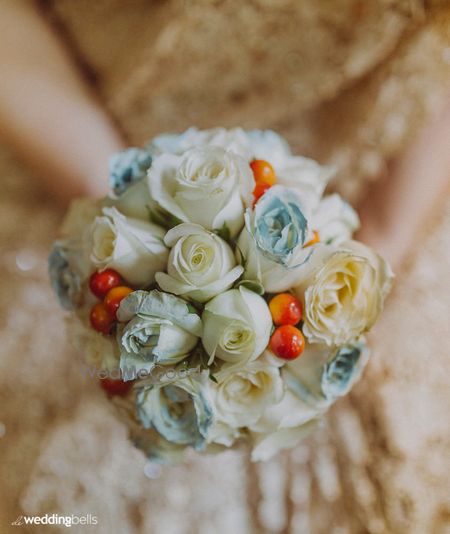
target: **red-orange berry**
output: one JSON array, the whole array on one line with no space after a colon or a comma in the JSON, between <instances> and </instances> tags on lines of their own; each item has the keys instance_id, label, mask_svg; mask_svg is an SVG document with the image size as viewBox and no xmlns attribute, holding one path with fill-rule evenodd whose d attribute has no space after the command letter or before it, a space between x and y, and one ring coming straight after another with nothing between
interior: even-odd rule
<instances>
[{"instance_id":1,"label":"red-orange berry","mask_svg":"<svg viewBox=\"0 0 450 534\"><path fill-rule=\"evenodd\" d=\"M119 273L112 269L106 269L103 271L94 272L91 276L89 282L89 286L92 293L99 298L103 299L110 289L119 285L122 283L122 279Z\"/></svg>"},{"instance_id":2,"label":"red-orange berry","mask_svg":"<svg viewBox=\"0 0 450 534\"><path fill-rule=\"evenodd\" d=\"M270 187L276 183L276 175L274 170L271 164L264 160L254 160L249 164L253 172L254 178L256 182L262 182L267 183Z\"/></svg>"},{"instance_id":3,"label":"red-orange berry","mask_svg":"<svg viewBox=\"0 0 450 534\"><path fill-rule=\"evenodd\" d=\"M119 286L113 288L109 291L105 297L104 302L105 307L108 312L115 318L116 317L116 313L122 300L134 290L126 286Z\"/></svg>"},{"instance_id":4,"label":"red-orange berry","mask_svg":"<svg viewBox=\"0 0 450 534\"><path fill-rule=\"evenodd\" d=\"M125 395L131 388L133 384L133 381L124 381L120 379L104 378L99 380L100 386L108 393L112 395Z\"/></svg>"},{"instance_id":5,"label":"red-orange berry","mask_svg":"<svg viewBox=\"0 0 450 534\"><path fill-rule=\"evenodd\" d=\"M314 230L313 233L313 237L308 242L303 245L304 249L306 247L308 247L317 243L320 242L320 236L318 231Z\"/></svg>"},{"instance_id":6,"label":"red-orange berry","mask_svg":"<svg viewBox=\"0 0 450 534\"><path fill-rule=\"evenodd\" d=\"M302 315L302 304L296 297L289 293L280 293L272 298L269 303L269 307L274 324L278 326L281 325L295 325L300 322Z\"/></svg>"},{"instance_id":7,"label":"red-orange berry","mask_svg":"<svg viewBox=\"0 0 450 534\"><path fill-rule=\"evenodd\" d=\"M291 325L282 325L284 326L277 327L271 337L270 342L270 348L274 354L280 358L287 360L293 360L299 357L302 353L305 347L305 340L303 334L299 329Z\"/></svg>"},{"instance_id":8,"label":"red-orange berry","mask_svg":"<svg viewBox=\"0 0 450 534\"><path fill-rule=\"evenodd\" d=\"M103 303L96 303L92 308L90 314L90 322L94 329L101 333L106 335L110 333L113 324L115 320L113 315L108 311Z\"/></svg>"},{"instance_id":9,"label":"red-orange berry","mask_svg":"<svg viewBox=\"0 0 450 534\"><path fill-rule=\"evenodd\" d=\"M254 200L254 205L258 200L259 198L263 196L266 191L271 187L270 185L264 182L256 182L256 184L253 192Z\"/></svg>"}]
</instances>

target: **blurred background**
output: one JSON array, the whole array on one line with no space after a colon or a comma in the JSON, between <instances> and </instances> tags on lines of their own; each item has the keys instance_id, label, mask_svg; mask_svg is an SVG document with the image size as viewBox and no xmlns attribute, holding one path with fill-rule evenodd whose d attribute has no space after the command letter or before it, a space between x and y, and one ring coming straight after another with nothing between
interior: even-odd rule
<instances>
[{"instance_id":1,"label":"blurred background","mask_svg":"<svg viewBox=\"0 0 450 534\"><path fill-rule=\"evenodd\" d=\"M84 528L101 533L254 533L347 534L379 533L438 534L450 532L449 328L450 273L450 2L435 0L289 0L240 2L205 0L46 0L0 0L0 299L0 533L16 532L23 527L9 526L20 514L97 515L99 525ZM352 393L333 408L324 427L295 450L264 464L252 465L245 452L230 451L210 458L192 455L186 465L156 469L128 442L126 432L102 392L79 372L78 357L65 341L64 319L47 282L46 259L69 199L81 195L102 195L106 190L108 156L126 145L140 145L159 132L183 130L192 125L275 129L287 137L294 151L338 168L332 188L359 207L364 226L360 236L391 260L397 275L395 289L371 338L373 356L363 378Z\"/></svg>"}]
</instances>

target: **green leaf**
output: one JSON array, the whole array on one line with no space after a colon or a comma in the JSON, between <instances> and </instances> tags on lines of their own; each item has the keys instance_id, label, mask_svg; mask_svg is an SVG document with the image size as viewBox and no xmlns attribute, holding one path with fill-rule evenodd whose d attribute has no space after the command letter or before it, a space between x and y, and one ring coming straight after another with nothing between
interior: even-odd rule
<instances>
[{"instance_id":1,"label":"green leaf","mask_svg":"<svg viewBox=\"0 0 450 534\"><path fill-rule=\"evenodd\" d=\"M230 242L231 240L231 233L229 228L226 222L224 222L223 226L219 229L215 229L214 231L219 237L225 241Z\"/></svg>"},{"instance_id":2,"label":"green leaf","mask_svg":"<svg viewBox=\"0 0 450 534\"><path fill-rule=\"evenodd\" d=\"M194 313L201 314L204 308L204 305L200 303L196 302L187 302L188 309L189 309L191 313Z\"/></svg>"},{"instance_id":3,"label":"green leaf","mask_svg":"<svg viewBox=\"0 0 450 534\"><path fill-rule=\"evenodd\" d=\"M238 261L244 268L245 270L246 266L247 260L237 242L235 245L235 249Z\"/></svg>"},{"instance_id":4,"label":"green leaf","mask_svg":"<svg viewBox=\"0 0 450 534\"><path fill-rule=\"evenodd\" d=\"M189 368L189 364L187 360L188 359L185 359L175 364L174 368L177 369L187 369Z\"/></svg>"},{"instance_id":5,"label":"green leaf","mask_svg":"<svg viewBox=\"0 0 450 534\"><path fill-rule=\"evenodd\" d=\"M215 376L210 372L209 377L210 380L217 384L218 382Z\"/></svg>"},{"instance_id":6,"label":"green leaf","mask_svg":"<svg viewBox=\"0 0 450 534\"><path fill-rule=\"evenodd\" d=\"M265 291L263 286L259 281L255 280L242 280L237 284L236 288L242 286L249 290L254 292L261 296L263 295Z\"/></svg>"},{"instance_id":7,"label":"green leaf","mask_svg":"<svg viewBox=\"0 0 450 534\"><path fill-rule=\"evenodd\" d=\"M173 215L159 208L151 209L149 205L147 208L150 222L154 223L167 229L172 228L182 223L182 221Z\"/></svg>"},{"instance_id":8,"label":"green leaf","mask_svg":"<svg viewBox=\"0 0 450 534\"><path fill-rule=\"evenodd\" d=\"M191 364L197 364L203 369L207 369L208 365L207 364L209 357L200 341L194 348L191 352L190 355Z\"/></svg>"}]
</instances>

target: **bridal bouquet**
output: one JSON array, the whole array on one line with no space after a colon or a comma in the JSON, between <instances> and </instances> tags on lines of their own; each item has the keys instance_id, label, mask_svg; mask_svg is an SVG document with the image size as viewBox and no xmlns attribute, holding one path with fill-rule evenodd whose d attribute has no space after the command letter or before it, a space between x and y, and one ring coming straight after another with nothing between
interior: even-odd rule
<instances>
[{"instance_id":1,"label":"bridal bouquet","mask_svg":"<svg viewBox=\"0 0 450 534\"><path fill-rule=\"evenodd\" d=\"M387 263L369 248L351 238L359 223L355 211L336 194L323 195L333 170L306 158L292 155L284 139L272 131L252 131L216 129L203 131L192 128L181 134L156 136L145 148L131 148L114 156L110 163L111 194L98 202L89 199L73 202L48 261L51 281L62 306L72 312L68 318L68 334L84 354L87 370L106 391L130 429L132 439L153 461L175 462L189 446L198 451L213 452L244 443L250 444L253 461L266 460L280 449L293 447L320 422L322 416L336 399L347 393L360 374L369 356L362 335L372 327L380 313L393 276Z\"/></svg>"}]
</instances>

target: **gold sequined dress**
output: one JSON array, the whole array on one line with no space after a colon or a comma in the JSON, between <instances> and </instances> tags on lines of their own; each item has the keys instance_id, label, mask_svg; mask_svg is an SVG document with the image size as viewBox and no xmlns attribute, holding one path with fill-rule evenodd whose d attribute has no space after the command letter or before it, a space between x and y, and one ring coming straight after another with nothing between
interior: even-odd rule
<instances>
[{"instance_id":1,"label":"gold sequined dress","mask_svg":"<svg viewBox=\"0 0 450 534\"><path fill-rule=\"evenodd\" d=\"M245 453L232 451L209 457L191 456L187 464L156 470L127 439L126 432L102 392L80 373L79 358L66 344L63 319L46 278L46 257L62 215L39 188L39 182L3 149L0 153L2 192L0 199L0 370L0 532L19 531L9 524L20 514L97 515L99 522L88 531L103 533L202 533L435 534L450 532L448 415L450 411L448 330L450 243L450 201L437 217L428 237L397 281L396 288L373 336L374 354L363 378L348 398L339 401L328 416L326 426L294 450L263 464L251 465ZM337 166L339 172L333 186L352 202L361 198L369 181L376 179L430 117L439 111L447 95L450 79L450 5L446 1L280 0L254 0L247 2L196 0L147 1L143 0L57 0L44 2L45 13L76 56L95 74L98 94L130 141L138 145L161 131L181 131L191 125L260 128L271 127L286 136L296 151Z\"/></svg>"}]
</instances>

